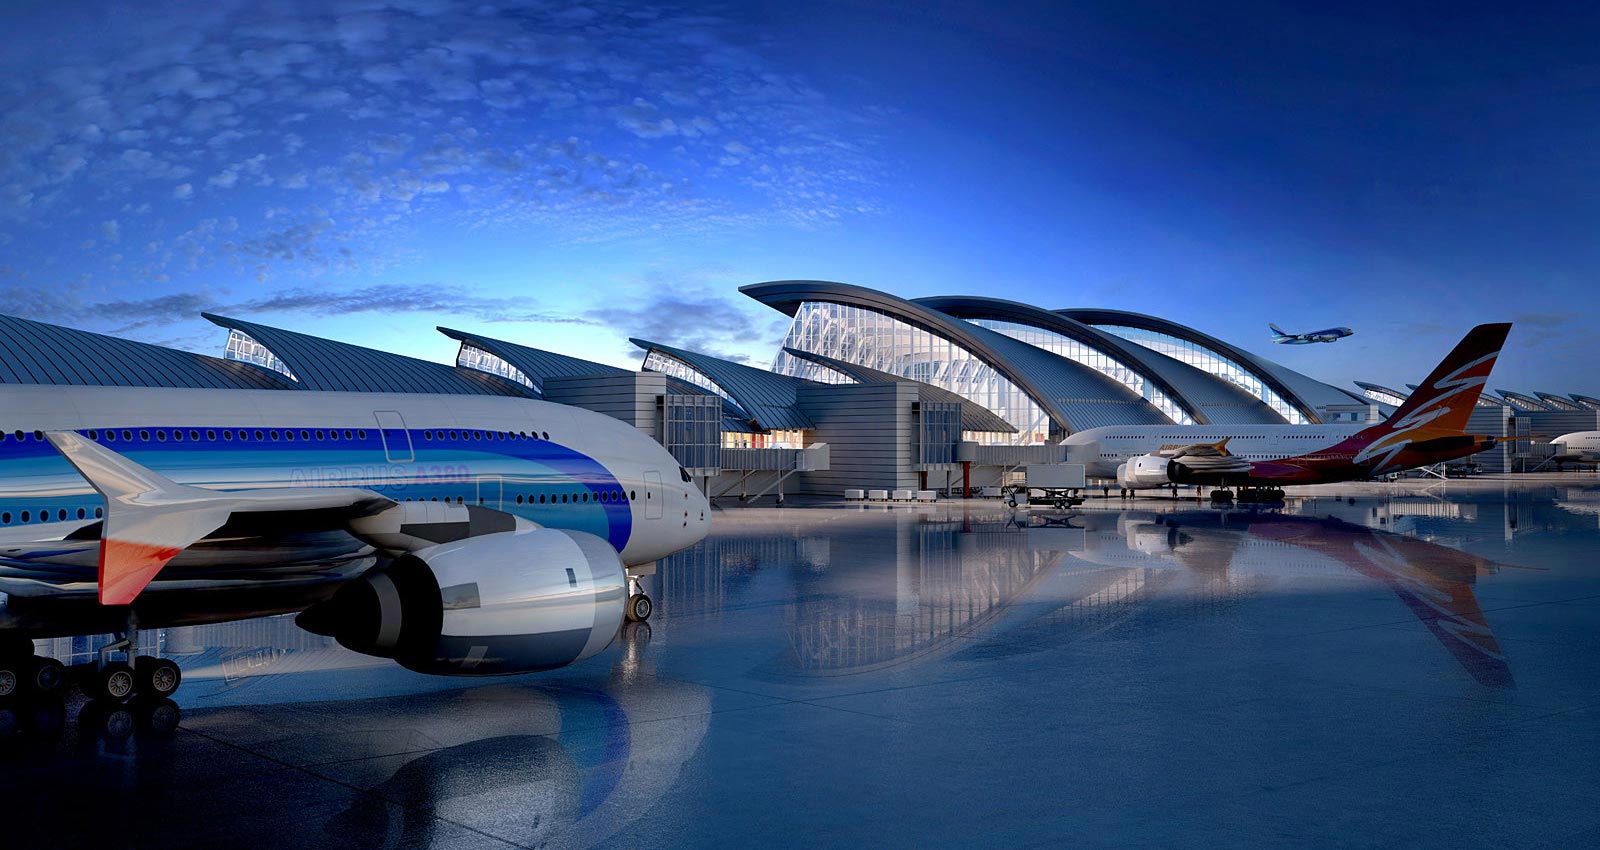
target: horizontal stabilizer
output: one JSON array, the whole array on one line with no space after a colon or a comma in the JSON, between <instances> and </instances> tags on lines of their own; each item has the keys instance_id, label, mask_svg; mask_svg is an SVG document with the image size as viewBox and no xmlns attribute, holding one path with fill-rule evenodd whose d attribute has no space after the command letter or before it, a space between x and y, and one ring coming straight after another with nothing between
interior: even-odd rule
<instances>
[{"instance_id":1,"label":"horizontal stabilizer","mask_svg":"<svg viewBox=\"0 0 1600 850\"><path fill-rule=\"evenodd\" d=\"M74 432L47 432L47 438L105 499L105 515L101 533L98 598L103 605L129 605L171 559L226 523L235 512L292 511L345 508L360 514L375 513L392 506L394 502L372 491L354 488L284 488L223 492L180 484Z\"/></svg>"}]
</instances>

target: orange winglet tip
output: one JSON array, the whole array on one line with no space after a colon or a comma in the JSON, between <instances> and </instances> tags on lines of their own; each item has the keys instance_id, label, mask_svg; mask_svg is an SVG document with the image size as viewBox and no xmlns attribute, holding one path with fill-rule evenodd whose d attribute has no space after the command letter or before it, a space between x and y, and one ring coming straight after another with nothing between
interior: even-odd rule
<instances>
[{"instance_id":1,"label":"orange winglet tip","mask_svg":"<svg viewBox=\"0 0 1600 850\"><path fill-rule=\"evenodd\" d=\"M101 543L99 573L99 602L103 605L130 605L170 560L183 550L179 548L108 539L103 539Z\"/></svg>"}]
</instances>

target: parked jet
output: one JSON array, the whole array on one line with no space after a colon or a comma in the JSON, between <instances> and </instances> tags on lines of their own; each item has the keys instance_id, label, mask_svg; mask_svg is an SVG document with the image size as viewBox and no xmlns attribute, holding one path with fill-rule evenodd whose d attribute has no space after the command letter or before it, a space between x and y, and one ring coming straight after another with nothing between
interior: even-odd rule
<instances>
[{"instance_id":1,"label":"parked jet","mask_svg":"<svg viewBox=\"0 0 1600 850\"><path fill-rule=\"evenodd\" d=\"M1331 343L1354 334L1353 330L1347 327L1338 327L1303 333L1288 333L1274 324L1268 323L1274 335L1272 341L1279 344L1294 344Z\"/></svg>"},{"instance_id":2,"label":"parked jet","mask_svg":"<svg viewBox=\"0 0 1600 850\"><path fill-rule=\"evenodd\" d=\"M1093 454L1086 458L1090 476L1116 478L1122 488L1151 489L1176 484L1264 488L1362 479L1464 457L1487 449L1508 438L1467 434L1466 424L1509 331L1511 324L1488 324L1475 327L1386 421L1373 425L1203 425L1107 426L1070 435L1065 444L1089 446Z\"/></svg>"},{"instance_id":3,"label":"parked jet","mask_svg":"<svg viewBox=\"0 0 1600 850\"><path fill-rule=\"evenodd\" d=\"M1583 431L1562 435L1550 441L1556 450L1556 459L1586 463L1600 461L1600 431Z\"/></svg>"},{"instance_id":4,"label":"parked jet","mask_svg":"<svg viewBox=\"0 0 1600 850\"><path fill-rule=\"evenodd\" d=\"M709 530L709 503L664 448L632 426L598 413L547 402L505 397L122 387L6 385L0 396L0 581L0 690L54 687L63 676L59 662L31 656L31 638L81 634L82 616L52 617L52 611L102 610L121 640L101 656L95 690L102 697L165 696L178 688L179 669L168 660L138 655L138 628L239 618L237 595L259 593L267 605L287 586L322 582L337 590L299 615L299 624L359 652L392 659L415 671L449 675L496 675L558 667L597 654L609 644L624 619L645 620L653 605L637 583L659 559L696 544ZM199 588L235 598L215 612L193 609Z\"/></svg>"}]
</instances>

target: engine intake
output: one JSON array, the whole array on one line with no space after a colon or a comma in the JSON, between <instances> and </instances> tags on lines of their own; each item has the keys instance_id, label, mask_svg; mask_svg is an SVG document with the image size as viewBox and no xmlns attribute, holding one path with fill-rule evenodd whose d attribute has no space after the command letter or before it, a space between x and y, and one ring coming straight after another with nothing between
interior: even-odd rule
<instances>
[{"instance_id":1,"label":"engine intake","mask_svg":"<svg viewBox=\"0 0 1600 850\"><path fill-rule=\"evenodd\" d=\"M556 668L590 657L607 647L620 627L627 595L626 573L616 551L600 537L570 530L540 528L527 531L496 533L433 546L401 556L342 587L333 598L301 613L296 623L311 632L335 637L342 646L363 654L389 658L414 671L439 675L504 675Z\"/></svg>"}]
</instances>

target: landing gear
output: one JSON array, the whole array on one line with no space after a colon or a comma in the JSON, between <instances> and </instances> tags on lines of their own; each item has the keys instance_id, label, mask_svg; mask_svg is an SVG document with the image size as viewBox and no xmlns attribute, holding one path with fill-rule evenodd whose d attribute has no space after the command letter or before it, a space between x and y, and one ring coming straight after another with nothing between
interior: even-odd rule
<instances>
[{"instance_id":1,"label":"landing gear","mask_svg":"<svg viewBox=\"0 0 1600 850\"><path fill-rule=\"evenodd\" d=\"M33 656L28 683L36 693L46 694L53 693L59 689L65 681L65 668L61 661L54 658L45 656Z\"/></svg>"},{"instance_id":2,"label":"landing gear","mask_svg":"<svg viewBox=\"0 0 1600 850\"><path fill-rule=\"evenodd\" d=\"M637 577L629 575L629 596L625 608L625 618L630 622L646 622L653 612L653 603L649 596L644 593Z\"/></svg>"},{"instance_id":3,"label":"landing gear","mask_svg":"<svg viewBox=\"0 0 1600 850\"><path fill-rule=\"evenodd\" d=\"M65 679L65 669L61 662L51 657L33 655L33 640L16 635L6 635L0 638L0 699L15 696L39 695L52 693L59 689Z\"/></svg>"},{"instance_id":4,"label":"landing gear","mask_svg":"<svg viewBox=\"0 0 1600 850\"><path fill-rule=\"evenodd\" d=\"M136 622L130 617L127 630L118 634L118 640L100 649L99 668L94 679L93 696L115 703L125 701L135 694L152 699L166 699L175 693L181 682L181 669L171 660L138 654L138 631ZM126 661L112 661L112 655L121 654Z\"/></svg>"}]
</instances>

